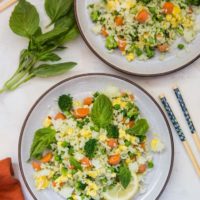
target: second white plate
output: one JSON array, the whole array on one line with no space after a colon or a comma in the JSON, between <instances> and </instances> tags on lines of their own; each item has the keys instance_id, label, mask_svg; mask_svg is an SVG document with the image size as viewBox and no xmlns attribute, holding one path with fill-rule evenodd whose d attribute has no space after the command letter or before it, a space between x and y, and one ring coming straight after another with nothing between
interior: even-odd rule
<instances>
[{"instance_id":1,"label":"second white plate","mask_svg":"<svg viewBox=\"0 0 200 200\"><path fill-rule=\"evenodd\" d=\"M198 34L197 38L189 44L188 43L187 48L181 51L177 48L177 44L181 43L181 39L178 39L171 48L171 51L166 55L164 60L160 60L160 54L156 55L155 57L151 59L146 61L142 61L136 60L132 62L128 62L125 57L121 55L119 51L113 53L109 53L105 46L105 42L102 36L94 34L92 30L93 24L89 16L89 13L87 7L90 4L100 0L75 0L75 12L78 25L82 36L84 40L88 46L93 52L96 55L103 61L110 66L122 72L134 75L141 76L156 76L163 75L177 71L187 66L193 62L200 57L200 51L199 47L200 41L200 34ZM198 20L200 23L200 15Z\"/></svg>"}]
</instances>

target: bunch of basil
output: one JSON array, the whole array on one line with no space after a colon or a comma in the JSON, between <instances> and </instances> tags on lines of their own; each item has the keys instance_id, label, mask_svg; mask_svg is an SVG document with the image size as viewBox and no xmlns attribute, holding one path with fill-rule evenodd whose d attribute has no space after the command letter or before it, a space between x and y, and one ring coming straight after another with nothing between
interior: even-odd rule
<instances>
[{"instance_id":1,"label":"bunch of basil","mask_svg":"<svg viewBox=\"0 0 200 200\"><path fill-rule=\"evenodd\" d=\"M39 15L35 7L31 4L25 0L20 0L13 12L10 18L10 27L14 33L25 38L29 39L29 43L27 49L22 50L20 54L19 63L18 68L14 74L9 80L5 82L3 87L0 91L1 94L5 91L11 91L17 88L22 84L35 77L47 77L59 75L64 73L69 70L77 64L73 62L68 62L56 64L46 64L43 62L49 61L53 62L62 59L54 52L56 51L65 49L64 44L69 41L75 38L78 34L78 30L76 25L75 20L73 9L73 0L45 0L45 9L47 14L51 20L51 23L48 25L53 27L50 31L43 33L39 25L40 20ZM38 64L38 62L42 62L42 64Z\"/></svg>"}]
</instances>

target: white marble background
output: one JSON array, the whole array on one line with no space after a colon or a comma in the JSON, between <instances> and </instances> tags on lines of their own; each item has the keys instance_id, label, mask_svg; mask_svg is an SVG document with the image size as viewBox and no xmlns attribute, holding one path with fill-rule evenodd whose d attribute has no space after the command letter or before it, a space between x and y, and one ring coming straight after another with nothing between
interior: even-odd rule
<instances>
[{"instance_id":1,"label":"white marble background","mask_svg":"<svg viewBox=\"0 0 200 200\"><path fill-rule=\"evenodd\" d=\"M192 140L187 126L171 88L174 83L179 85L183 93L194 122L198 131L200 132L200 122L199 124L200 115L200 60L197 61L190 66L176 73L161 77L143 78L128 76L118 72L108 67L96 57L91 52L80 37L75 41L68 45L68 49L60 54L65 61L75 61L79 63L74 69L67 74L55 78L43 79L35 78L17 90L13 92L0 95L0 159L10 156L13 160L15 173L22 183L24 193L27 200L33 200L24 185L20 173L18 163L18 140L22 124L29 109L39 96L50 87L56 83L68 77L82 73L95 72L105 72L120 75L126 77L144 87L158 102L158 95L162 93L166 94L171 104L196 155L200 163L200 155L197 151ZM159 200L196 200L200 199L200 180L197 176L180 142L173 131L175 147L175 159L172 174L169 182L165 190ZM8 23L11 12L13 7L0 14L0 86L7 80L17 67L18 59L20 50L26 47L27 43L26 39L17 36L11 32ZM37 6L41 14L41 24L47 24L47 18L44 13L43 6L42 7L43 1L37 0L30 1Z\"/></svg>"}]
</instances>

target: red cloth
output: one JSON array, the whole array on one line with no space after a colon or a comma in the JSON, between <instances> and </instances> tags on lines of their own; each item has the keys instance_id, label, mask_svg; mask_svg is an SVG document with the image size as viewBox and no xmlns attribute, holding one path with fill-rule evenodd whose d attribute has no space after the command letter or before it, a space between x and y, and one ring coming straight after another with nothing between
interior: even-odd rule
<instances>
[{"instance_id":1,"label":"red cloth","mask_svg":"<svg viewBox=\"0 0 200 200\"><path fill-rule=\"evenodd\" d=\"M14 172L12 167L11 158L7 158L3 160L0 160L0 200L24 200L24 198L21 187L20 182L16 179L14 177Z\"/></svg>"}]
</instances>

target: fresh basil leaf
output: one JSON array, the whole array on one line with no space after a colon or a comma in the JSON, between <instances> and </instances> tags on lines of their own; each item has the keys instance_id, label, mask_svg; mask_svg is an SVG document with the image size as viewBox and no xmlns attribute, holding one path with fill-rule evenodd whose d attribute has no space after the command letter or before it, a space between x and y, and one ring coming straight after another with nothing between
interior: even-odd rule
<instances>
[{"instance_id":1,"label":"fresh basil leaf","mask_svg":"<svg viewBox=\"0 0 200 200\"><path fill-rule=\"evenodd\" d=\"M10 22L9 23L11 28L13 32L19 35L24 37L31 38L39 28L39 15L36 9L33 5L28 2L24 0L20 0L16 7L15 8L10 18Z\"/></svg>"},{"instance_id":2,"label":"fresh basil leaf","mask_svg":"<svg viewBox=\"0 0 200 200\"><path fill-rule=\"evenodd\" d=\"M69 31L59 40L58 41L59 46L65 44L65 43L70 41L74 39L79 35L79 31L77 25L74 25L73 28L72 27L70 31Z\"/></svg>"},{"instance_id":3,"label":"fresh basil leaf","mask_svg":"<svg viewBox=\"0 0 200 200\"><path fill-rule=\"evenodd\" d=\"M124 187L125 190L129 184L131 180L131 173L129 169L126 165L125 166L124 164L120 166L118 174L118 177L122 186Z\"/></svg>"},{"instance_id":4,"label":"fresh basil leaf","mask_svg":"<svg viewBox=\"0 0 200 200\"><path fill-rule=\"evenodd\" d=\"M51 52L46 52L48 53L42 54L40 55L38 59L40 61L58 61L62 59L56 54Z\"/></svg>"},{"instance_id":5,"label":"fresh basil leaf","mask_svg":"<svg viewBox=\"0 0 200 200\"><path fill-rule=\"evenodd\" d=\"M48 77L60 75L68 71L73 68L76 64L77 63L71 62L65 62L67 63L51 64L53 65L47 64L43 64L36 68L32 68L34 69L31 71L34 76L39 77L45 78Z\"/></svg>"},{"instance_id":6,"label":"fresh basil leaf","mask_svg":"<svg viewBox=\"0 0 200 200\"><path fill-rule=\"evenodd\" d=\"M97 143L97 140L95 139L92 139L88 140L85 144L84 148L86 156L91 159L92 158L94 157L96 149L97 145L96 147Z\"/></svg>"},{"instance_id":7,"label":"fresh basil leaf","mask_svg":"<svg viewBox=\"0 0 200 200\"><path fill-rule=\"evenodd\" d=\"M61 110L61 111L65 112L66 111L70 111L72 109L73 101L72 103L72 98L69 94L67 95L61 95L58 100L58 105Z\"/></svg>"},{"instance_id":8,"label":"fresh basil leaf","mask_svg":"<svg viewBox=\"0 0 200 200\"><path fill-rule=\"evenodd\" d=\"M146 134L149 129L149 125L146 119L138 119L135 123L134 127L132 128L127 129L126 132L126 133L140 138L141 141L143 141L146 136Z\"/></svg>"},{"instance_id":9,"label":"fresh basil leaf","mask_svg":"<svg viewBox=\"0 0 200 200\"><path fill-rule=\"evenodd\" d=\"M94 124L100 127L104 127L108 126L111 122L112 121L113 113L112 103L108 97L106 95L102 94L98 96L94 102L91 113L91 118Z\"/></svg>"},{"instance_id":10,"label":"fresh basil leaf","mask_svg":"<svg viewBox=\"0 0 200 200\"><path fill-rule=\"evenodd\" d=\"M30 157L32 159L40 159L42 155L43 152L47 149L48 149L49 145L55 142L55 137L56 131L53 129L49 127L47 128L43 128L36 131L34 137L32 145L31 144Z\"/></svg>"},{"instance_id":11,"label":"fresh basil leaf","mask_svg":"<svg viewBox=\"0 0 200 200\"><path fill-rule=\"evenodd\" d=\"M119 136L119 130L117 126L115 125L110 125L106 128L107 130L107 137L110 138L118 138Z\"/></svg>"},{"instance_id":12,"label":"fresh basil leaf","mask_svg":"<svg viewBox=\"0 0 200 200\"><path fill-rule=\"evenodd\" d=\"M45 9L47 14L51 20L51 23L53 23L61 17L67 14L70 9L71 9L73 4L73 0L45 0Z\"/></svg>"},{"instance_id":13,"label":"fresh basil leaf","mask_svg":"<svg viewBox=\"0 0 200 200\"><path fill-rule=\"evenodd\" d=\"M69 30L68 26L67 28L65 27L57 27L52 30L43 34L42 34L35 38L35 42L40 45L45 44L43 43L48 42L61 37L65 35Z\"/></svg>"},{"instance_id":14,"label":"fresh basil leaf","mask_svg":"<svg viewBox=\"0 0 200 200\"><path fill-rule=\"evenodd\" d=\"M62 17L58 20L55 22L55 27L63 27L61 28L66 27L72 27L75 23L75 18L73 9L71 9L68 15Z\"/></svg>"},{"instance_id":15,"label":"fresh basil leaf","mask_svg":"<svg viewBox=\"0 0 200 200\"><path fill-rule=\"evenodd\" d=\"M74 166L75 168L81 170L82 172L82 167L80 163L73 157L70 157L69 159L70 165Z\"/></svg>"}]
</instances>

